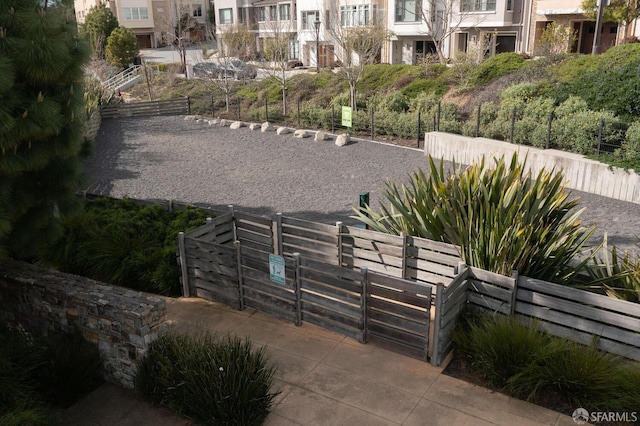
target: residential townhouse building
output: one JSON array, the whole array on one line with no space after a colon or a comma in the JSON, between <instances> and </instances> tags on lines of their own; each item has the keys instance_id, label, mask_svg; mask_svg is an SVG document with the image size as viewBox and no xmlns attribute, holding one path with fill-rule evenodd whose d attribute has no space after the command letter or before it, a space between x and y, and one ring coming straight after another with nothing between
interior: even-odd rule
<instances>
[{"instance_id":1,"label":"residential townhouse building","mask_svg":"<svg viewBox=\"0 0 640 426\"><path fill-rule=\"evenodd\" d=\"M213 6L210 0L74 0L75 13L79 24L83 24L85 18L91 7L101 3L108 6L121 25L132 30L135 34L141 48L154 48L168 45L175 42L177 37L185 37L194 42L206 39L211 27L209 16L209 11ZM198 23L198 27L181 34L179 20L185 14Z\"/></svg>"}]
</instances>

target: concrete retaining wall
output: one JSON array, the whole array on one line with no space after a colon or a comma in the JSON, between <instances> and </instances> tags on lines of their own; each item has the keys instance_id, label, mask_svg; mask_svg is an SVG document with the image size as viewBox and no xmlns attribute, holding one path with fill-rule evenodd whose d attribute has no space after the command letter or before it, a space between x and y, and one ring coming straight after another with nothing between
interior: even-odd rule
<instances>
[{"instance_id":1,"label":"concrete retaining wall","mask_svg":"<svg viewBox=\"0 0 640 426\"><path fill-rule=\"evenodd\" d=\"M521 158L528 156L527 163L533 174L537 174L543 167L550 171L553 167L562 170L569 188L589 193L640 204L640 173L614 167L585 158L581 155L557 150L546 150L489 139L468 137L459 135L439 132L431 132L425 134L425 154L430 155L434 158L455 161L460 164L469 164L480 159L484 154L487 158L504 156L509 159L514 152L518 152Z\"/></svg>"},{"instance_id":2,"label":"concrete retaining wall","mask_svg":"<svg viewBox=\"0 0 640 426\"><path fill-rule=\"evenodd\" d=\"M0 321L22 326L27 331L46 334L50 330L66 331L73 326L79 328L88 340L97 344L104 362L105 379L127 388L133 388L135 372L138 362L144 354L148 344L166 329L166 303L161 297L103 283L86 278L57 272L23 262L6 261L0 264Z\"/></svg>"}]
</instances>

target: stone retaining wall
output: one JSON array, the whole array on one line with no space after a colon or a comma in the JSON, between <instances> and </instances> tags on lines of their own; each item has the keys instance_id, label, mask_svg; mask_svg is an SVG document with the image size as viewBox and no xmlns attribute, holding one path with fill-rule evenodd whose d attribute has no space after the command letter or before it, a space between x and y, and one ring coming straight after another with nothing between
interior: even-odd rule
<instances>
[{"instance_id":1,"label":"stone retaining wall","mask_svg":"<svg viewBox=\"0 0 640 426\"><path fill-rule=\"evenodd\" d=\"M518 152L521 159L527 156L527 164L535 176L543 168L549 170L555 168L562 171L569 188L589 193L634 203L640 204L640 174L632 170L626 170L591 160L581 155L552 149L547 150L484 138L476 138L440 132L430 132L425 134L425 153L437 159L442 158L449 161L455 160L458 164L470 164L484 155L488 158L504 156L509 159L514 152Z\"/></svg>"},{"instance_id":2,"label":"stone retaining wall","mask_svg":"<svg viewBox=\"0 0 640 426\"><path fill-rule=\"evenodd\" d=\"M74 326L80 329L88 340L97 344L103 360L105 379L127 388L133 388L136 367L150 342L166 330L166 303L162 297L107 284L83 277L61 273L23 262L7 261L0 264L0 321L20 326L32 333L46 333L53 330L65 331Z\"/></svg>"}]
</instances>

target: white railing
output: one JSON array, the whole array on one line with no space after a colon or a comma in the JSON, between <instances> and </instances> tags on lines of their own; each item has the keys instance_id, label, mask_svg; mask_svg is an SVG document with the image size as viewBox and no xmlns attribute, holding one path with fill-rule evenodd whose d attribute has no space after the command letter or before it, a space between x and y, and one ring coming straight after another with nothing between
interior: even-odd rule
<instances>
[{"instance_id":1,"label":"white railing","mask_svg":"<svg viewBox=\"0 0 640 426\"><path fill-rule=\"evenodd\" d=\"M123 86L128 83L140 76L140 71L142 67L139 65L134 65L114 76L110 78L103 83L103 87L107 90L111 91Z\"/></svg>"}]
</instances>

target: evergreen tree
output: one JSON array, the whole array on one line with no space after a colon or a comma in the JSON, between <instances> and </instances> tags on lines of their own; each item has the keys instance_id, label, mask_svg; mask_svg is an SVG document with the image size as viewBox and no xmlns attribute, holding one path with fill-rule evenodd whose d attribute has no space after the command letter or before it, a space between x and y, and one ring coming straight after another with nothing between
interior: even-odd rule
<instances>
[{"instance_id":1,"label":"evergreen tree","mask_svg":"<svg viewBox=\"0 0 640 426\"><path fill-rule=\"evenodd\" d=\"M80 169L78 153L82 142L85 115L83 93L83 66L88 58L89 48L77 35L77 27L72 13L62 6L45 8L41 0L1 0L0 5L0 257L28 258L34 255L39 245L53 236L58 229L57 216L77 203L75 195Z\"/></svg>"},{"instance_id":2,"label":"evergreen tree","mask_svg":"<svg viewBox=\"0 0 640 426\"><path fill-rule=\"evenodd\" d=\"M93 50L93 55L98 59L105 59L105 49L108 37L119 25L117 18L113 14L110 9L103 4L100 4L90 9L85 18L85 22L81 29L81 33L90 43Z\"/></svg>"},{"instance_id":3,"label":"evergreen tree","mask_svg":"<svg viewBox=\"0 0 640 426\"><path fill-rule=\"evenodd\" d=\"M133 62L139 53L139 46L135 35L132 30L131 30L121 26L112 31L107 40L106 51L106 60L112 64L124 68L128 67Z\"/></svg>"}]
</instances>

